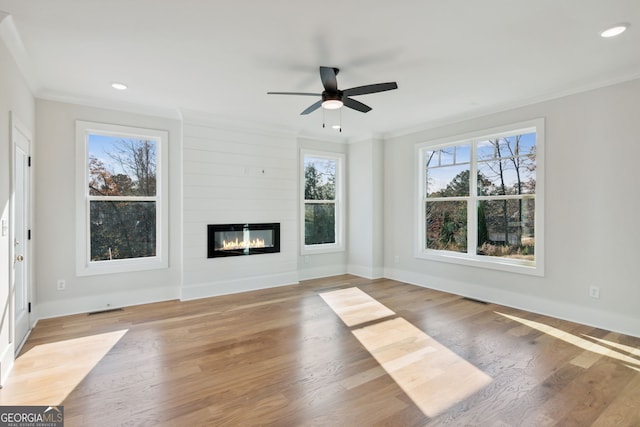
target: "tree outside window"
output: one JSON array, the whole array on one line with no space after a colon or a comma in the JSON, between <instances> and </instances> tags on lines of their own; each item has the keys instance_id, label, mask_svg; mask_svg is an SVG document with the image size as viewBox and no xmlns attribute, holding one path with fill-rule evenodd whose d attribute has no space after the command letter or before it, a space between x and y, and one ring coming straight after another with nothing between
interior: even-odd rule
<instances>
[{"instance_id":1,"label":"tree outside window","mask_svg":"<svg viewBox=\"0 0 640 427\"><path fill-rule=\"evenodd\" d=\"M107 135L89 134L88 141L88 152L90 231L90 257L91 261L149 257L156 256L156 170L157 142L152 140L125 138Z\"/></svg>"},{"instance_id":2,"label":"tree outside window","mask_svg":"<svg viewBox=\"0 0 640 427\"><path fill-rule=\"evenodd\" d=\"M83 121L77 120L76 125L77 195L76 210L76 271L78 275L86 275L145 270L168 267L168 251L167 247L168 221L167 185L168 181L166 154L169 134L165 131Z\"/></svg>"},{"instance_id":3,"label":"tree outside window","mask_svg":"<svg viewBox=\"0 0 640 427\"><path fill-rule=\"evenodd\" d=\"M329 153L302 153L302 170L304 191L302 195L304 199L303 206L304 225L303 230L303 247L308 250L335 250L341 248L341 233L342 213L340 205L342 160L340 156Z\"/></svg>"},{"instance_id":4,"label":"tree outside window","mask_svg":"<svg viewBox=\"0 0 640 427\"><path fill-rule=\"evenodd\" d=\"M536 254L541 248L541 231L536 229L536 216L542 214L536 202L539 197L538 152L542 142L539 128L534 126L509 132L502 131L494 136L475 138L433 148L426 146L420 149L421 167L421 186L423 195L421 216L424 220L421 253L431 255L459 254L466 259L487 261L493 259L500 263L535 267L537 263Z\"/></svg>"}]
</instances>

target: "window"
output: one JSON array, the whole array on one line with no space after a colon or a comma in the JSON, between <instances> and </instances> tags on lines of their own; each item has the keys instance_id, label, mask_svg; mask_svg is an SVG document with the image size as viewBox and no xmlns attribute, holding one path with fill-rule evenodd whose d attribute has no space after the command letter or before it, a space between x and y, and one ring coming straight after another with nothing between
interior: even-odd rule
<instances>
[{"instance_id":1,"label":"window","mask_svg":"<svg viewBox=\"0 0 640 427\"><path fill-rule=\"evenodd\" d=\"M164 162L168 132L79 121L76 126L77 136L78 183L77 224L77 271L79 275L132 271L167 267L166 245L167 227L167 210L166 195L167 169Z\"/></svg>"},{"instance_id":2,"label":"window","mask_svg":"<svg viewBox=\"0 0 640 427\"><path fill-rule=\"evenodd\" d=\"M344 156L336 153L326 153L302 151L301 160L302 191L301 198L303 202L301 215L304 219L301 233L303 237L302 248L302 253L312 253L338 251L344 249L343 225L344 221L344 205L343 201L344 187L343 172Z\"/></svg>"},{"instance_id":3,"label":"window","mask_svg":"<svg viewBox=\"0 0 640 427\"><path fill-rule=\"evenodd\" d=\"M419 215L419 242L417 248L418 257L538 275L543 275L543 172L544 122L540 119L533 121L450 139L418 145Z\"/></svg>"}]
</instances>

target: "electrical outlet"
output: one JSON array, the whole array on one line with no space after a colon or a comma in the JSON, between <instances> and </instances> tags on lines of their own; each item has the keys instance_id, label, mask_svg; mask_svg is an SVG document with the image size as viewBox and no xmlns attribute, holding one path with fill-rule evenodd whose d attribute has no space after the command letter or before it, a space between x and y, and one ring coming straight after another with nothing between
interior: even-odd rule
<instances>
[{"instance_id":1,"label":"electrical outlet","mask_svg":"<svg viewBox=\"0 0 640 427\"><path fill-rule=\"evenodd\" d=\"M595 298L600 298L600 288L596 286L590 286L589 291L589 293L590 297Z\"/></svg>"},{"instance_id":2,"label":"electrical outlet","mask_svg":"<svg viewBox=\"0 0 640 427\"><path fill-rule=\"evenodd\" d=\"M60 291L65 290L66 286L66 284L65 280L61 279L57 281L57 290Z\"/></svg>"}]
</instances>

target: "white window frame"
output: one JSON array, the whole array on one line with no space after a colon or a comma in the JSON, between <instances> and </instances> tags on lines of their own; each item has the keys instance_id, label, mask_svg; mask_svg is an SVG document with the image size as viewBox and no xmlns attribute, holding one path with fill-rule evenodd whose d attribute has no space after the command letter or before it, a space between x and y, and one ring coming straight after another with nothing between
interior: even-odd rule
<instances>
[{"instance_id":1,"label":"white window frame","mask_svg":"<svg viewBox=\"0 0 640 427\"><path fill-rule=\"evenodd\" d=\"M346 156L341 153L302 149L300 152L300 208L300 235L301 255L307 255L345 251L345 245L345 172ZM305 244L305 174L304 159L307 157L319 158L336 161L336 179L335 198L334 202L335 208L335 232L336 242L334 243L309 245Z\"/></svg>"},{"instance_id":2,"label":"white window frame","mask_svg":"<svg viewBox=\"0 0 640 427\"><path fill-rule=\"evenodd\" d=\"M415 257L425 259L538 276L544 276L544 145L545 138L543 117L531 120L497 127L416 144L416 198L417 202L416 221ZM476 143L490 139L532 132L536 132L536 191L534 196L527 196L535 199L535 262L479 255L476 254L477 233L468 233L468 253L429 249L425 248L426 236L426 218L425 205L427 198L425 156L428 151L461 144L471 144L470 193L469 197L455 197L450 200L468 200L468 230L477 230L477 201L484 198L474 191L478 164Z\"/></svg>"},{"instance_id":3,"label":"white window frame","mask_svg":"<svg viewBox=\"0 0 640 427\"><path fill-rule=\"evenodd\" d=\"M168 268L168 163L167 159L168 147L168 131L76 120L76 127L76 275L81 276L139 271ZM88 138L90 134L117 136L127 138L146 139L156 141L157 145L156 158L156 195L154 199L156 203L156 255L151 257L95 261L90 260L90 230L88 154Z\"/></svg>"}]
</instances>

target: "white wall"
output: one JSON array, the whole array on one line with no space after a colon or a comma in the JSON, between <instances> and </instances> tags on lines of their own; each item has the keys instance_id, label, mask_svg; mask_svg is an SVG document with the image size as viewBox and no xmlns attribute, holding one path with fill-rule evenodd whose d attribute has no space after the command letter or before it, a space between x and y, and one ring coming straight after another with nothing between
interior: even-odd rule
<instances>
[{"instance_id":1,"label":"white wall","mask_svg":"<svg viewBox=\"0 0 640 427\"><path fill-rule=\"evenodd\" d=\"M21 75L4 41L4 37L0 37L0 220L5 221L9 225L10 217L11 147L11 131L10 116L12 111L24 125L33 131L35 127L35 102L27 84ZM13 321L12 302L10 298L10 267L9 250L10 246L9 233L5 235L0 234L0 379L3 383L13 362L14 344L12 340L12 325ZM0 15L0 35L4 35L6 29L3 15Z\"/></svg>"},{"instance_id":2,"label":"white wall","mask_svg":"<svg viewBox=\"0 0 640 427\"><path fill-rule=\"evenodd\" d=\"M38 99L36 109L36 138L37 154L34 159L37 209L35 213L34 241L36 248L36 316L42 318L171 299L179 298L181 263L181 211L180 207L182 174L181 169L181 123L175 120ZM169 132L169 268L138 272L77 277L75 262L75 219L75 169L75 123L77 119L98 122L165 130ZM59 279L66 280L66 290L58 292L56 284Z\"/></svg>"},{"instance_id":3,"label":"white wall","mask_svg":"<svg viewBox=\"0 0 640 427\"><path fill-rule=\"evenodd\" d=\"M640 114L640 79L625 83L420 132L346 144L302 138L288 133L240 127L188 113L182 121L44 100L35 101L6 46L0 42L0 217L8 220L10 179L9 111L15 111L23 123L35 130L34 165L36 198L34 231L35 261L34 319L182 297L188 299L288 284L304 279L349 273L370 277L387 277L640 336L640 288L634 267L640 257L640 227L636 224L639 208L637 162L640 157L640 142L635 125ZM545 277L537 277L417 259L413 253L415 234L415 143L536 118L546 118ZM170 136L170 268L165 270L83 277L75 277L75 119L169 130ZM347 215L348 221L347 252L300 256L299 150L303 148L347 154ZM281 222L281 253L246 257L206 259L206 227L209 223ZM0 366L3 378L13 355L10 333L8 236L0 236L0 300L4 309L0 329ZM600 300L587 296L590 285L601 287ZM66 279L67 290L56 291L56 280Z\"/></svg>"},{"instance_id":4,"label":"white wall","mask_svg":"<svg viewBox=\"0 0 640 427\"><path fill-rule=\"evenodd\" d=\"M349 157L348 168L349 180L348 263L348 271L353 274L373 279L383 277L383 197L384 173L383 144L382 140L374 138L349 144Z\"/></svg>"},{"instance_id":5,"label":"white wall","mask_svg":"<svg viewBox=\"0 0 640 427\"><path fill-rule=\"evenodd\" d=\"M316 278L333 276L347 273L347 265L349 242L349 237L347 232L346 238L346 250L341 252L336 252L300 255L301 239L300 226L298 226L298 270L300 280L304 280ZM349 147L346 143L306 138L298 138L298 148L323 152L345 154L347 163L345 168L347 183L349 182L350 176L350 160L348 154ZM347 231L349 230L349 223L348 218L350 193L348 186L345 186L347 203L345 214L347 217ZM304 219L299 213L298 218L299 224L304 223ZM299 181L297 185L302 185L301 182L302 177L298 176ZM298 168L301 161L298 150ZM299 186L297 190L297 196L301 194ZM299 203L303 203L300 199Z\"/></svg>"},{"instance_id":6,"label":"white wall","mask_svg":"<svg viewBox=\"0 0 640 427\"><path fill-rule=\"evenodd\" d=\"M255 129L246 129L219 123L208 117L189 112L184 118L184 199L183 204L184 226L184 241L183 250L184 262L182 299L190 299L289 284L298 283L297 266L297 202L297 144L295 135ZM268 223L280 222L281 238L281 253L207 259L207 224Z\"/></svg>"},{"instance_id":7,"label":"white wall","mask_svg":"<svg viewBox=\"0 0 640 427\"><path fill-rule=\"evenodd\" d=\"M412 134L394 137L385 141L385 276L429 287L551 315L630 334L640 336L640 288L637 267L640 256L640 227L638 223L640 208L638 165L640 157L640 138L638 134L638 119L640 115L640 79L625 83ZM536 277L437 262L414 258L412 245L416 232L414 217L415 202L414 147L416 143L531 119L538 117L546 118L545 199L545 277ZM600 299L589 298L588 291L591 284L601 288Z\"/></svg>"}]
</instances>

